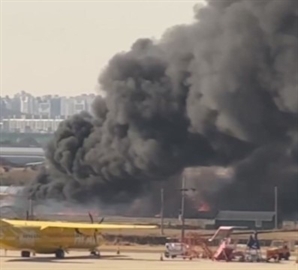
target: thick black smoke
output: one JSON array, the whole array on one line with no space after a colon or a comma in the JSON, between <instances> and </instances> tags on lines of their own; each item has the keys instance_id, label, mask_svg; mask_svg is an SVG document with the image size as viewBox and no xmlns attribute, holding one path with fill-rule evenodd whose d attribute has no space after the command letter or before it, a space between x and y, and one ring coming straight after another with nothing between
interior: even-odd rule
<instances>
[{"instance_id":1,"label":"thick black smoke","mask_svg":"<svg viewBox=\"0 0 298 270\"><path fill-rule=\"evenodd\" d=\"M82 114L74 116L61 124L47 150L48 168L28 189L35 198L57 197L62 199L84 201L94 197L104 202L123 202L132 199L182 171L187 166L208 166L213 165L234 166L236 170L234 181L224 190L216 193L212 199L217 198L228 207L235 203L239 206L258 208L263 206L262 200L271 195L271 187L279 184L282 188L282 210L295 211L297 206L297 146L294 139L297 135L298 85L298 5L296 0L209 0L207 6L196 11L197 21L190 25L180 25L167 30L161 40L140 39L133 44L129 52L116 54L98 79L107 96L94 101L94 115ZM256 200L251 202L252 193ZM173 182L167 181L168 187Z\"/></svg>"},{"instance_id":2,"label":"thick black smoke","mask_svg":"<svg viewBox=\"0 0 298 270\"><path fill-rule=\"evenodd\" d=\"M261 209L270 211L274 211L274 186L278 187L279 204L282 208L282 214L288 215L297 211L298 205L298 174L297 159L295 160L289 151L288 147L283 144L269 144L254 151L252 155L237 164L234 176L235 180L224 188L221 196L219 196L217 202L226 209L233 208L239 210L256 210Z\"/></svg>"}]
</instances>

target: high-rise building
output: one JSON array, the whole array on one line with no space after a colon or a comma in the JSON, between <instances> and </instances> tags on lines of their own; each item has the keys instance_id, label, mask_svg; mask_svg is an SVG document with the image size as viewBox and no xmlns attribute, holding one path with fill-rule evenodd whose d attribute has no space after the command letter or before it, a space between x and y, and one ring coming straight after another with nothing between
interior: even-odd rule
<instances>
[{"instance_id":1,"label":"high-rise building","mask_svg":"<svg viewBox=\"0 0 298 270\"><path fill-rule=\"evenodd\" d=\"M82 99L75 99L74 102L74 114L81 113L79 112L86 111L87 109L87 107L86 100Z\"/></svg>"},{"instance_id":2,"label":"high-rise building","mask_svg":"<svg viewBox=\"0 0 298 270\"><path fill-rule=\"evenodd\" d=\"M22 91L19 96L20 102L20 112L27 114L33 114L35 110L35 98L31 95L23 91Z\"/></svg>"},{"instance_id":3,"label":"high-rise building","mask_svg":"<svg viewBox=\"0 0 298 270\"><path fill-rule=\"evenodd\" d=\"M55 96L51 98L50 103L50 117L53 118L57 118L61 116L61 98L57 96Z\"/></svg>"},{"instance_id":4,"label":"high-rise building","mask_svg":"<svg viewBox=\"0 0 298 270\"><path fill-rule=\"evenodd\" d=\"M18 118L25 114L27 118L46 118L50 119L63 118L67 118L82 111L92 112L92 105L94 100L96 96L95 94L85 94L78 96L71 97L44 95L46 96L35 97L25 91L21 91L21 92L13 96L12 98L8 97L0 97L0 103L3 113L5 109L5 115L2 116L2 118Z\"/></svg>"},{"instance_id":5,"label":"high-rise building","mask_svg":"<svg viewBox=\"0 0 298 270\"><path fill-rule=\"evenodd\" d=\"M21 104L20 97L18 95L14 95L14 96L11 100L11 108L12 112L21 112Z\"/></svg>"},{"instance_id":6,"label":"high-rise building","mask_svg":"<svg viewBox=\"0 0 298 270\"><path fill-rule=\"evenodd\" d=\"M40 102L38 104L38 110L37 108L38 115L42 116L46 116L46 117L50 118L51 112L51 105L49 100L44 100L46 101Z\"/></svg>"}]
</instances>

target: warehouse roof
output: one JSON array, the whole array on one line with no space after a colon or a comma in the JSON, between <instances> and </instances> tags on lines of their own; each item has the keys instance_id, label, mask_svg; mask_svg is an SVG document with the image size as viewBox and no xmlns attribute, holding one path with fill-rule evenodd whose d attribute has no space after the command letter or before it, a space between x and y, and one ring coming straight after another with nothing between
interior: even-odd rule
<instances>
[{"instance_id":1,"label":"warehouse roof","mask_svg":"<svg viewBox=\"0 0 298 270\"><path fill-rule=\"evenodd\" d=\"M218 220L234 220L241 221L254 221L258 220L263 221L271 221L275 215L275 212L254 211L253 211L220 211L216 217L215 219Z\"/></svg>"}]
</instances>

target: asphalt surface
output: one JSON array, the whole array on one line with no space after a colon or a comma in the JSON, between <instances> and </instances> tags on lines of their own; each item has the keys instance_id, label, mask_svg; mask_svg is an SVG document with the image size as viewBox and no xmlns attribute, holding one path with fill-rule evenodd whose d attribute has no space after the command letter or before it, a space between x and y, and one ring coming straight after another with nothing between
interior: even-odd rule
<instances>
[{"instance_id":1,"label":"asphalt surface","mask_svg":"<svg viewBox=\"0 0 298 270\"><path fill-rule=\"evenodd\" d=\"M72 252L66 255L65 259L60 260L51 255L39 255L29 258L21 258L18 251L8 251L5 257L4 251L1 251L0 262L0 270L19 270L28 269L33 270L37 269L48 270L64 270L68 269L75 270L82 270L86 269L91 270L99 269L104 270L139 270L143 269L150 270L194 270L198 269L209 270L242 270L240 269L246 270L250 269L255 270L298 270L298 264L295 263L294 258L289 262L273 263L240 263L232 262L228 263L224 262L214 262L207 260L200 259L191 261L187 260L184 261L179 259L160 261L160 255L152 253L126 253L118 256L114 253L106 252L102 252L102 258L98 259L88 256L87 252Z\"/></svg>"}]
</instances>

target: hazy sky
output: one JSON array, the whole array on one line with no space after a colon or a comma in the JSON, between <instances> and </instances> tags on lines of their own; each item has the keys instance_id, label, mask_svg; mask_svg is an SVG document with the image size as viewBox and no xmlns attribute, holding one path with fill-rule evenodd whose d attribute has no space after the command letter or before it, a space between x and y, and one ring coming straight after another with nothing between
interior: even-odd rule
<instances>
[{"instance_id":1,"label":"hazy sky","mask_svg":"<svg viewBox=\"0 0 298 270\"><path fill-rule=\"evenodd\" d=\"M1 48L2 52L1 61L1 95L12 95L17 92L24 90L36 95L49 94L72 95L95 92L98 76L103 68L114 54L128 49L137 38L150 37L159 38L166 28L173 25L193 22L193 6L201 0L193 1L146 1L142 0L134 1L64 1L60 0L44 1L1 1Z\"/></svg>"}]
</instances>

